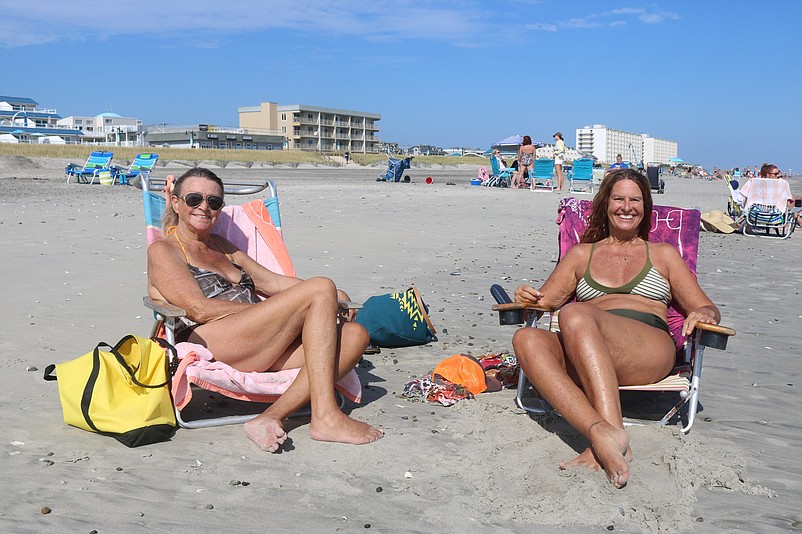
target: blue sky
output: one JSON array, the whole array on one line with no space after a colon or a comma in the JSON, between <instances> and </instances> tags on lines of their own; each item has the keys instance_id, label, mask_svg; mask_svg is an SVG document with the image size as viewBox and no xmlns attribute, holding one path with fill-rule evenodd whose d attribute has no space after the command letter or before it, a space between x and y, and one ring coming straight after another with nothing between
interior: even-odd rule
<instances>
[{"instance_id":1,"label":"blue sky","mask_svg":"<svg viewBox=\"0 0 802 534\"><path fill-rule=\"evenodd\" d=\"M380 139L404 144L483 147L511 134L526 134L547 143L558 130L575 146L575 129L593 123L678 141L680 158L708 166L730 167L775 162L785 170L802 171L802 50L798 36L802 2L788 1L561 1L553 0L445 1L220 0L166 1L78 0L74 2L0 0L0 94L29 97L63 115L93 115L108 110L149 123L238 125L237 107L268 101L324 106L381 113Z\"/></svg>"}]
</instances>

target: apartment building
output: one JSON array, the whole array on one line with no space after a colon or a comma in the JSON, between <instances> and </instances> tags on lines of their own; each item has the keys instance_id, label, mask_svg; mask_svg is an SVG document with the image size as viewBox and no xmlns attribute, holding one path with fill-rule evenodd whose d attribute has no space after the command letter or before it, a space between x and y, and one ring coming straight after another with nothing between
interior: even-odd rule
<instances>
[{"instance_id":1,"label":"apartment building","mask_svg":"<svg viewBox=\"0 0 802 534\"><path fill-rule=\"evenodd\" d=\"M38 108L38 102L28 97L0 96L0 132L7 142L36 143L79 143L83 133L79 130L57 124L61 117L55 109Z\"/></svg>"},{"instance_id":2,"label":"apartment building","mask_svg":"<svg viewBox=\"0 0 802 534\"><path fill-rule=\"evenodd\" d=\"M678 145L675 141L653 138L644 133L634 133L608 128L603 123L576 129L576 145L578 151L595 156L600 163L614 163L617 154L621 154L624 160L634 163L670 163L670 158L678 156Z\"/></svg>"},{"instance_id":3,"label":"apartment building","mask_svg":"<svg viewBox=\"0 0 802 534\"><path fill-rule=\"evenodd\" d=\"M286 139L285 148L292 150L310 150L328 152L345 152L360 153L379 152L378 122L381 118L380 114L297 104L291 105L280 105L274 102L264 102L257 106L246 106L238 108L240 128L253 132L278 130Z\"/></svg>"},{"instance_id":4,"label":"apartment building","mask_svg":"<svg viewBox=\"0 0 802 534\"><path fill-rule=\"evenodd\" d=\"M141 120L131 117L124 117L114 112L106 112L93 116L69 116L58 120L57 124L61 127L83 131L83 144L104 144L119 146L141 146L140 140L143 130Z\"/></svg>"}]
</instances>

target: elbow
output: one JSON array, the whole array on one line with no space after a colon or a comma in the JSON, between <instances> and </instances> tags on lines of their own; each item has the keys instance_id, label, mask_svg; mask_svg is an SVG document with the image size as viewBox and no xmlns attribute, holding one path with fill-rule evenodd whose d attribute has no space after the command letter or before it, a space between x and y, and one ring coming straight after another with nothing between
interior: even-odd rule
<instances>
[{"instance_id":1,"label":"elbow","mask_svg":"<svg viewBox=\"0 0 802 534\"><path fill-rule=\"evenodd\" d=\"M184 306L185 313L187 318L199 324L204 324L214 319L209 313L207 309L200 303L189 303Z\"/></svg>"}]
</instances>

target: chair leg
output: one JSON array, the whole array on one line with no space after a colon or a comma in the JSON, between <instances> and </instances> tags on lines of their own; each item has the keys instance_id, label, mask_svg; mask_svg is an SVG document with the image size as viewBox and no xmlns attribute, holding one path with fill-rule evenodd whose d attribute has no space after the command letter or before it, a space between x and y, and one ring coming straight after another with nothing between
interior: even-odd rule
<instances>
[{"instance_id":1,"label":"chair leg","mask_svg":"<svg viewBox=\"0 0 802 534\"><path fill-rule=\"evenodd\" d=\"M528 406L524 403L523 398L527 388L530 384L525 374L521 368L519 371L519 377L516 398L516 403L519 408L525 410L526 412L538 415L543 415L551 412L552 410L550 406L542 399L538 399L539 406Z\"/></svg>"}]
</instances>

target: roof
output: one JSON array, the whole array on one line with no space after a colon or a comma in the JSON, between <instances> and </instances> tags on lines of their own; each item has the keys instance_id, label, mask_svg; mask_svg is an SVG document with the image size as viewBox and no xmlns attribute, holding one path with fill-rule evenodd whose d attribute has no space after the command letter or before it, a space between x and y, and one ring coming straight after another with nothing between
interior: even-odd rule
<instances>
[{"instance_id":1,"label":"roof","mask_svg":"<svg viewBox=\"0 0 802 534\"><path fill-rule=\"evenodd\" d=\"M8 133L20 130L29 135L33 134L54 135L62 136L66 135L79 136L85 135L82 131L75 129L49 128L23 128L18 125L12 125L8 126L0 125L0 133Z\"/></svg>"},{"instance_id":2,"label":"roof","mask_svg":"<svg viewBox=\"0 0 802 534\"><path fill-rule=\"evenodd\" d=\"M40 112L21 110L0 110L0 116L5 117L11 117L18 113L18 117L26 116L29 118L48 118L61 119L62 117L55 113L44 112Z\"/></svg>"},{"instance_id":3,"label":"roof","mask_svg":"<svg viewBox=\"0 0 802 534\"><path fill-rule=\"evenodd\" d=\"M105 117L122 118L122 116L116 113L110 112L105 112L97 115L96 117Z\"/></svg>"},{"instance_id":4,"label":"roof","mask_svg":"<svg viewBox=\"0 0 802 534\"><path fill-rule=\"evenodd\" d=\"M0 95L0 101L19 104L28 104L36 106L39 103L29 98L23 97L19 97Z\"/></svg>"}]
</instances>

